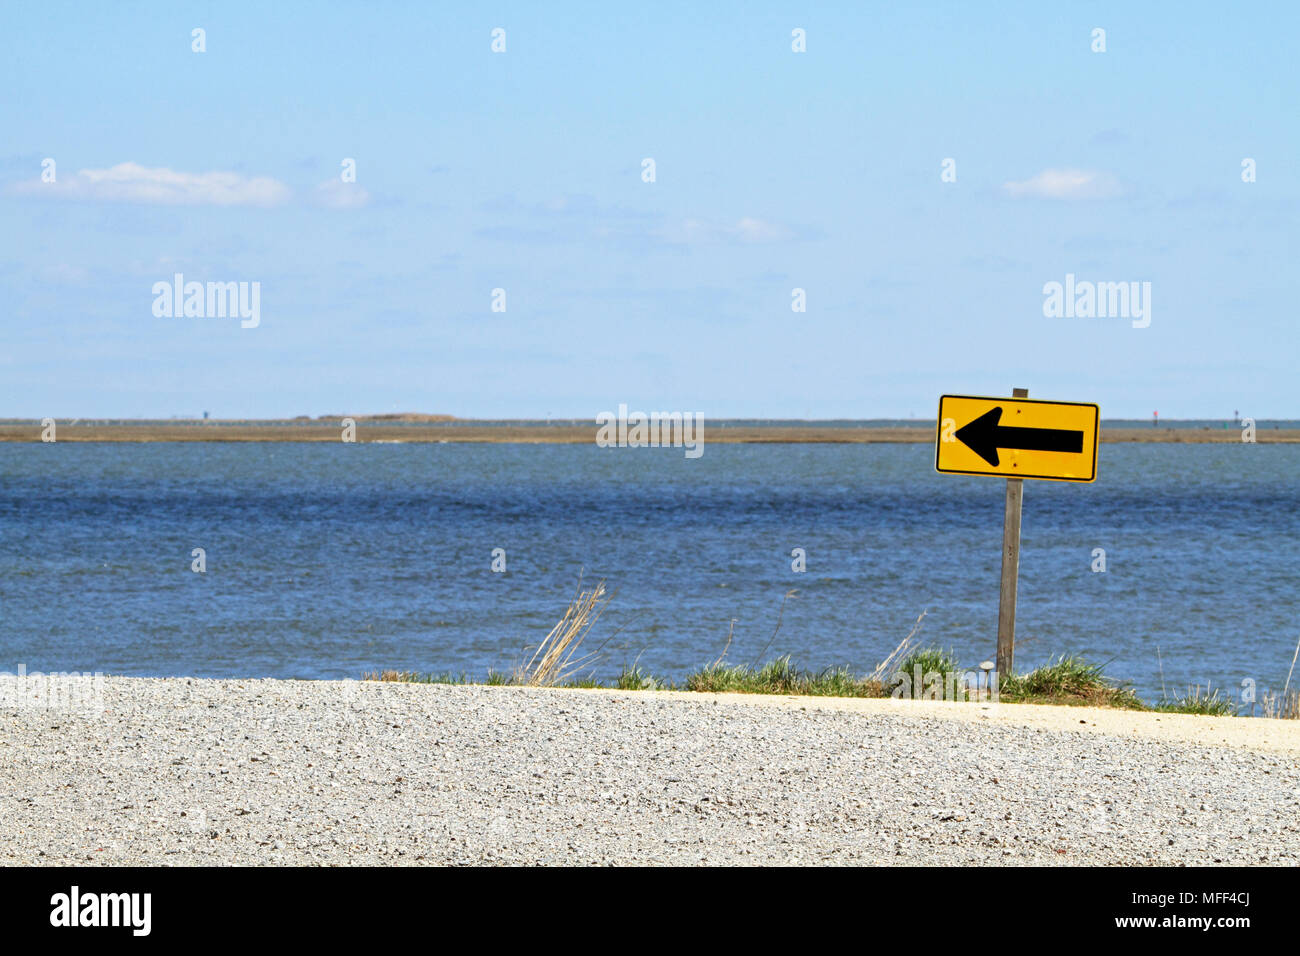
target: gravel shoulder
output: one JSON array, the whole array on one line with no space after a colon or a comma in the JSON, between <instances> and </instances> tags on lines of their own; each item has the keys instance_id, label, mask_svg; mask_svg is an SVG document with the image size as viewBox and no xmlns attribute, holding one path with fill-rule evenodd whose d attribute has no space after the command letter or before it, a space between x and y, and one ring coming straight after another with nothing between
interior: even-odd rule
<instances>
[{"instance_id":1,"label":"gravel shoulder","mask_svg":"<svg viewBox=\"0 0 1300 956\"><path fill-rule=\"evenodd\" d=\"M107 678L90 708L34 699L0 702L0 863L7 864L661 864L1300 864L1300 728L1294 722L1129 713L1091 709L646 692L582 691L324 681Z\"/></svg>"}]
</instances>

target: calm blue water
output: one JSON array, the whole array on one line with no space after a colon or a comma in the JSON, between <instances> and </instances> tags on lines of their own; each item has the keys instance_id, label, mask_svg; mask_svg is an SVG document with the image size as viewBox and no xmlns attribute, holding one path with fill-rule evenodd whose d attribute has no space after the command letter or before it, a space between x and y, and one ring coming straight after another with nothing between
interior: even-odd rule
<instances>
[{"instance_id":1,"label":"calm blue water","mask_svg":"<svg viewBox=\"0 0 1300 956\"><path fill-rule=\"evenodd\" d=\"M636 658L653 672L675 676L718 656L734 617L733 663L749 662L769 643L785 591L798 587L767 657L788 652L799 664L871 670L927 609L922 635L973 664L994 654L1004 482L996 479L936 475L931 445L709 445L698 460L685 460L680 449L613 449L568 445L365 444L58 444L0 444L0 670L91 671L131 675L350 677L383 668L470 672L509 667L557 621L583 570L618 593L590 640L612 637L596 674L607 677ZM1102 661L1149 699L1160 696L1157 645L1170 690L1208 681L1235 689L1245 677L1280 689L1300 633L1296 596L1300 561L1300 445L1103 444L1096 485L1026 482L1017 662L1022 668L1071 651ZM508 573L491 572L491 551L506 549ZM807 573L792 573L790 551L807 550ZM206 549L207 574L189 570L195 547ZM1098 546L1106 550L1107 572L1089 569Z\"/></svg>"}]
</instances>

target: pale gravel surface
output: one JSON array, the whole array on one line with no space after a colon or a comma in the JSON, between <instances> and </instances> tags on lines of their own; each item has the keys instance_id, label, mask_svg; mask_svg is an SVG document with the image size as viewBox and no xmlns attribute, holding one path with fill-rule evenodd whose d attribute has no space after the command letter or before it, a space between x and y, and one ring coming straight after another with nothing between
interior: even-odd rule
<instances>
[{"instance_id":1,"label":"pale gravel surface","mask_svg":"<svg viewBox=\"0 0 1300 956\"><path fill-rule=\"evenodd\" d=\"M1300 860L1300 756L1294 753L1064 730L913 712L867 712L810 704L759 705L703 696L340 682L109 679L96 715L0 704L0 864L241 864L588 863L1237 864L1296 865Z\"/></svg>"}]
</instances>

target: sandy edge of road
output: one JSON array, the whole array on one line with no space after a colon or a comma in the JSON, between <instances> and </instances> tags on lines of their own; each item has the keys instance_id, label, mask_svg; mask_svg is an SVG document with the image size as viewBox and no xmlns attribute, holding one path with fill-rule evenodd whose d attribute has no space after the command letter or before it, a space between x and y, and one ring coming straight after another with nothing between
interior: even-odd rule
<instances>
[{"instance_id":1,"label":"sandy edge of road","mask_svg":"<svg viewBox=\"0 0 1300 956\"><path fill-rule=\"evenodd\" d=\"M955 702L885 698L862 698L602 688L533 687L518 685L448 685L473 687L477 692L498 695L582 695L626 702L674 702L798 711L815 711L934 719L1021 728L1053 733L1087 733L1168 743L1244 749L1274 753L1300 755L1300 721L1257 717L1217 717L1078 706L993 702ZM186 685L293 685L318 690L331 700L337 690L342 701L362 686L416 696L438 684L344 680L316 680L249 678L147 678L109 677L109 685L159 685L183 690Z\"/></svg>"},{"instance_id":2,"label":"sandy edge of road","mask_svg":"<svg viewBox=\"0 0 1300 956\"><path fill-rule=\"evenodd\" d=\"M1030 728L1054 732L1090 732L1104 735L1139 737L1158 741L1250 749L1271 752L1300 754L1300 721L1249 717L1214 717L1074 706L996 703L963 703L905 700L890 698L848 698L678 691L632 691L605 689L552 688L553 693L609 695L627 698L671 699L741 706L775 707L793 710L830 710L864 714L925 717ZM506 686L490 688L498 692L532 691L537 689Z\"/></svg>"}]
</instances>

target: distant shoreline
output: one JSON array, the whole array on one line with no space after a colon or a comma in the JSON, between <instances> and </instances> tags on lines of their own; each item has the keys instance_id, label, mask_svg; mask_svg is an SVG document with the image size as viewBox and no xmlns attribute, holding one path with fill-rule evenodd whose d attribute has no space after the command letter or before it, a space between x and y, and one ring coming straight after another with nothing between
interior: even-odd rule
<instances>
[{"instance_id":1,"label":"distant shoreline","mask_svg":"<svg viewBox=\"0 0 1300 956\"><path fill-rule=\"evenodd\" d=\"M341 442L341 416L336 419L249 420L235 421L195 420L157 421L56 420L56 440L60 442ZM355 417L357 443L454 443L594 444L598 425L565 420L552 423L458 420L441 416L413 417ZM933 443L936 427L928 422L891 425L788 421L718 420L705 423L705 440L710 443L843 444L880 443ZM1242 443L1241 428L1206 425L1109 426L1102 420L1101 442ZM40 421L0 421L0 442L41 442L43 428ZM1258 443L1300 443L1300 428L1275 428L1261 421L1256 434Z\"/></svg>"}]
</instances>

